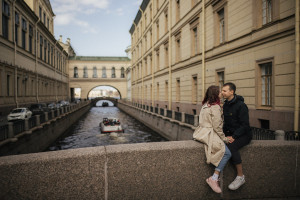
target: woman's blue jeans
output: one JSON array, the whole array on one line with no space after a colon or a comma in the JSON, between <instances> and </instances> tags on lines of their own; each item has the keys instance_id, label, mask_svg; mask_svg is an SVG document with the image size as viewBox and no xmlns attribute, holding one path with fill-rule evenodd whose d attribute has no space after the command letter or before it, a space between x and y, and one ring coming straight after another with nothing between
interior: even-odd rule
<instances>
[{"instance_id":1,"label":"woman's blue jeans","mask_svg":"<svg viewBox=\"0 0 300 200\"><path fill-rule=\"evenodd\" d=\"M215 170L220 172L223 171L224 168L228 161L231 157L231 153L229 149L225 143L225 151L224 155L219 164L215 169Z\"/></svg>"}]
</instances>

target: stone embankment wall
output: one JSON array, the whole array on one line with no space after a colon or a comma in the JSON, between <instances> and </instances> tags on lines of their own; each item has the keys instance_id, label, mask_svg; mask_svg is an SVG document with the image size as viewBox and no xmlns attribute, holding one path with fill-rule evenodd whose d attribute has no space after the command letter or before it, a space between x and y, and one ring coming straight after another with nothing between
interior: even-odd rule
<instances>
[{"instance_id":1,"label":"stone embankment wall","mask_svg":"<svg viewBox=\"0 0 300 200\"><path fill-rule=\"evenodd\" d=\"M214 166L206 164L203 144L191 140L185 141L116 145L49 152L0 157L0 199L115 199L191 199L255 199L292 197L300 199L300 173L299 142L277 141L253 141L241 150L243 161L244 172L246 176L246 184L236 191L230 191L227 187L237 174L231 164L227 165L221 178L221 186L224 194L217 194L212 191L204 180L213 173Z\"/></svg>"},{"instance_id":2,"label":"stone embankment wall","mask_svg":"<svg viewBox=\"0 0 300 200\"><path fill-rule=\"evenodd\" d=\"M151 112L142 109L125 103L121 101L119 101L117 105L119 109L131 116L135 118L150 128L158 133L162 136L171 141L190 140L194 137L192 137L194 131L196 127L192 125L181 122L174 119L170 118Z\"/></svg>"},{"instance_id":3,"label":"stone embankment wall","mask_svg":"<svg viewBox=\"0 0 300 200\"><path fill-rule=\"evenodd\" d=\"M67 112L55 118L38 125L37 127L32 128L32 129L19 134L12 138L10 138L5 141L0 142L0 156L21 154L30 153L35 153L44 151L52 144L66 131L78 120L86 113L89 111L92 105L88 102L84 102L77 105L72 106L72 108Z\"/></svg>"}]
</instances>

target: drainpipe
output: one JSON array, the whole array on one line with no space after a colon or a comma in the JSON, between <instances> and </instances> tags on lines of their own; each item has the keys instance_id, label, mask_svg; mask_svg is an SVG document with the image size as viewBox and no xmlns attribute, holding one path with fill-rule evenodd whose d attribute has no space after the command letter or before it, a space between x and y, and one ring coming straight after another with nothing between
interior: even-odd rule
<instances>
[{"instance_id":1,"label":"drainpipe","mask_svg":"<svg viewBox=\"0 0 300 200\"><path fill-rule=\"evenodd\" d=\"M204 98L205 94L205 0L202 0L202 98Z\"/></svg>"},{"instance_id":2,"label":"drainpipe","mask_svg":"<svg viewBox=\"0 0 300 200\"><path fill-rule=\"evenodd\" d=\"M172 110L172 69L171 71L172 63L172 46L171 33L172 27L171 29L172 23L171 24L172 18L172 14L171 10L172 6L171 4L172 2L173 1L169 0L169 15L168 13L169 17L169 47L168 46L169 50L169 58L168 56L169 62L168 61L169 65L169 82L168 86L169 94L168 93L169 97L169 106L168 104L169 110Z\"/></svg>"},{"instance_id":3,"label":"drainpipe","mask_svg":"<svg viewBox=\"0 0 300 200\"><path fill-rule=\"evenodd\" d=\"M38 31L37 24L39 23L40 19L39 17L37 21L35 24L36 36L36 40L35 45L36 43L35 47L36 45L35 61L35 65L36 81L36 102L39 102L38 93L39 92L38 89L38 75L37 71L38 59L38 42L37 42L39 38L38 37Z\"/></svg>"},{"instance_id":4,"label":"drainpipe","mask_svg":"<svg viewBox=\"0 0 300 200\"><path fill-rule=\"evenodd\" d=\"M151 65L152 81L151 94L151 106L154 106L154 88L153 90L154 86L154 69L153 65L154 59L154 41L153 37L154 33L153 34L154 29L152 28L154 28L153 23L154 23L153 18L154 14L153 3L152 4L152 12L151 17L152 17L151 21L152 29L151 48L151 52L152 56Z\"/></svg>"},{"instance_id":5,"label":"drainpipe","mask_svg":"<svg viewBox=\"0 0 300 200\"><path fill-rule=\"evenodd\" d=\"M141 52L142 56L142 63L141 61L142 65L141 69L142 75L142 91L141 89L142 97L142 106L144 103L144 80L143 82L144 76L144 72L143 68L144 68L143 64L144 60L144 50L143 46L145 46L145 44L143 45L142 46ZM144 32L143 26L141 27L142 31L141 29L141 35L142 35L141 39L143 42ZM141 8L140 6L139 9L140 10L142 14L141 17L141 22L143 19L144 13L142 9ZM146 27L145 24L147 22L144 22L144 27Z\"/></svg>"},{"instance_id":6,"label":"drainpipe","mask_svg":"<svg viewBox=\"0 0 300 200\"><path fill-rule=\"evenodd\" d=\"M18 83L17 76L18 70L16 64L17 47L15 35L16 35L15 32L15 4L16 0L14 0L13 3L13 12L12 14L13 16L12 29L14 45L14 60L13 65L15 70L14 75L15 75L14 78L14 84L15 82L14 86L15 90L14 88L14 98L16 107L18 107Z\"/></svg>"},{"instance_id":7,"label":"drainpipe","mask_svg":"<svg viewBox=\"0 0 300 200\"><path fill-rule=\"evenodd\" d=\"M133 60L133 55L131 61L131 67L132 65L131 70L131 101L134 102L135 98L135 87L134 89L135 83L135 78L136 78L134 73L135 71L134 62L135 62L134 60L135 58L136 60L135 55ZM136 45L133 39L132 42L132 50L131 52L136 49ZM135 28L134 30L136 30L136 25L134 21L133 20L133 24ZM136 38L135 39L136 41Z\"/></svg>"},{"instance_id":8,"label":"drainpipe","mask_svg":"<svg viewBox=\"0 0 300 200\"><path fill-rule=\"evenodd\" d=\"M294 131L299 131L299 91L299 54L300 56L299 47L300 38L299 25L300 25L299 20L299 14L300 10L299 5L299 1L294 1L296 2L295 17L296 18L295 23L295 37L296 43L295 62L295 102L294 121Z\"/></svg>"},{"instance_id":9,"label":"drainpipe","mask_svg":"<svg viewBox=\"0 0 300 200\"><path fill-rule=\"evenodd\" d=\"M55 60L57 59L57 50L57 46L56 46L58 42L58 40L56 40L54 47L54 56L56 59L53 60L54 66L54 72L55 84L54 88L55 86L55 98L56 102L58 102L58 98L57 95L58 97L57 92L58 92L57 89L57 83L56 72L57 74L56 69L56 64L57 64Z\"/></svg>"}]
</instances>

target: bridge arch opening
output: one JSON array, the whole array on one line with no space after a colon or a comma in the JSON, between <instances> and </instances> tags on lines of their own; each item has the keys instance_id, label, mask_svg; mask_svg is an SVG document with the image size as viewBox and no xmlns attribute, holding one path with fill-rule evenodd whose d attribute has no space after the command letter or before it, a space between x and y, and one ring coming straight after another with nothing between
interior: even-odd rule
<instances>
[{"instance_id":1,"label":"bridge arch opening","mask_svg":"<svg viewBox=\"0 0 300 200\"><path fill-rule=\"evenodd\" d=\"M88 93L87 99L92 99L101 97L105 97L117 99L121 99L122 97L120 91L116 88L112 86L108 85L103 85L92 88Z\"/></svg>"}]
</instances>

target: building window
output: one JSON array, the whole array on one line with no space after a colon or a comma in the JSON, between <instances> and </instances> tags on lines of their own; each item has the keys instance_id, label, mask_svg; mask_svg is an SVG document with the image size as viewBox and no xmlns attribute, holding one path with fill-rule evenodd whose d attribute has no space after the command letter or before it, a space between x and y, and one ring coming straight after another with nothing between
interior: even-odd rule
<instances>
[{"instance_id":1,"label":"building window","mask_svg":"<svg viewBox=\"0 0 300 200\"><path fill-rule=\"evenodd\" d=\"M27 28L27 24L26 20L22 18L22 48L25 49L26 49L26 38Z\"/></svg>"},{"instance_id":2,"label":"building window","mask_svg":"<svg viewBox=\"0 0 300 200\"><path fill-rule=\"evenodd\" d=\"M152 29L150 29L150 48L152 45Z\"/></svg>"},{"instance_id":3,"label":"building window","mask_svg":"<svg viewBox=\"0 0 300 200\"><path fill-rule=\"evenodd\" d=\"M47 27L49 30L49 18L47 18Z\"/></svg>"},{"instance_id":4,"label":"building window","mask_svg":"<svg viewBox=\"0 0 300 200\"><path fill-rule=\"evenodd\" d=\"M262 17L263 25L264 25L272 21L272 0L262 0Z\"/></svg>"},{"instance_id":5,"label":"building window","mask_svg":"<svg viewBox=\"0 0 300 200\"><path fill-rule=\"evenodd\" d=\"M18 35L20 20L19 15L16 11L15 14L15 43L18 44Z\"/></svg>"},{"instance_id":6,"label":"building window","mask_svg":"<svg viewBox=\"0 0 300 200\"><path fill-rule=\"evenodd\" d=\"M153 99L153 88L151 83L150 86L150 95L151 103ZM152 106L152 102L151 104Z\"/></svg>"},{"instance_id":7,"label":"building window","mask_svg":"<svg viewBox=\"0 0 300 200\"><path fill-rule=\"evenodd\" d=\"M175 0L176 2L176 22L178 22L180 18L180 0Z\"/></svg>"},{"instance_id":8,"label":"building window","mask_svg":"<svg viewBox=\"0 0 300 200\"><path fill-rule=\"evenodd\" d=\"M147 56L144 60L144 76L147 76L148 74L148 69L147 71L148 67L147 62Z\"/></svg>"},{"instance_id":9,"label":"building window","mask_svg":"<svg viewBox=\"0 0 300 200\"><path fill-rule=\"evenodd\" d=\"M152 59L152 55L150 55L150 69L149 73L153 74L152 73L153 69Z\"/></svg>"},{"instance_id":10,"label":"building window","mask_svg":"<svg viewBox=\"0 0 300 200\"><path fill-rule=\"evenodd\" d=\"M197 76L193 76L192 79L192 103L197 103L198 99L197 100L198 94L198 83Z\"/></svg>"},{"instance_id":11,"label":"building window","mask_svg":"<svg viewBox=\"0 0 300 200\"><path fill-rule=\"evenodd\" d=\"M217 83L220 89L221 90L224 84L224 71L218 71L217 74Z\"/></svg>"},{"instance_id":12,"label":"building window","mask_svg":"<svg viewBox=\"0 0 300 200\"><path fill-rule=\"evenodd\" d=\"M48 49L47 62L49 65L50 61L50 43L48 43L48 47L47 51Z\"/></svg>"},{"instance_id":13,"label":"building window","mask_svg":"<svg viewBox=\"0 0 300 200\"><path fill-rule=\"evenodd\" d=\"M180 79L177 79L176 82L176 102L179 102L180 100Z\"/></svg>"},{"instance_id":14,"label":"building window","mask_svg":"<svg viewBox=\"0 0 300 200\"><path fill-rule=\"evenodd\" d=\"M157 38L157 42L159 39L159 21L156 22Z\"/></svg>"},{"instance_id":15,"label":"building window","mask_svg":"<svg viewBox=\"0 0 300 200\"><path fill-rule=\"evenodd\" d=\"M32 53L33 53L33 47L32 49L33 45L32 47L33 39L33 29L31 25L29 25L29 52Z\"/></svg>"},{"instance_id":16,"label":"building window","mask_svg":"<svg viewBox=\"0 0 300 200\"><path fill-rule=\"evenodd\" d=\"M157 50L156 53L156 62L157 68L156 66L158 72L160 69L159 62L160 64L160 59L159 50Z\"/></svg>"},{"instance_id":17,"label":"building window","mask_svg":"<svg viewBox=\"0 0 300 200\"><path fill-rule=\"evenodd\" d=\"M102 67L102 78L106 78L107 77L106 72L106 67Z\"/></svg>"},{"instance_id":18,"label":"building window","mask_svg":"<svg viewBox=\"0 0 300 200\"><path fill-rule=\"evenodd\" d=\"M97 68L95 67L93 67L93 78L97 78L98 77L97 74Z\"/></svg>"},{"instance_id":19,"label":"building window","mask_svg":"<svg viewBox=\"0 0 300 200\"><path fill-rule=\"evenodd\" d=\"M222 9L218 12L219 26L219 43L221 43L225 42L225 27L224 12L224 8Z\"/></svg>"},{"instance_id":20,"label":"building window","mask_svg":"<svg viewBox=\"0 0 300 200\"><path fill-rule=\"evenodd\" d=\"M168 11L166 8L165 13L165 33L169 32L168 31Z\"/></svg>"},{"instance_id":21,"label":"building window","mask_svg":"<svg viewBox=\"0 0 300 200\"><path fill-rule=\"evenodd\" d=\"M47 14L43 13L43 21L46 26L46 15Z\"/></svg>"},{"instance_id":22,"label":"building window","mask_svg":"<svg viewBox=\"0 0 300 200\"><path fill-rule=\"evenodd\" d=\"M264 106L271 106L272 104L271 100L272 92L272 62L267 62L269 63L264 63L259 65L261 74L261 105Z\"/></svg>"},{"instance_id":23,"label":"building window","mask_svg":"<svg viewBox=\"0 0 300 200\"><path fill-rule=\"evenodd\" d=\"M181 42L180 35L177 35L175 39L176 50L175 53L176 58L176 62L179 62L181 59L181 48L180 50L181 46Z\"/></svg>"},{"instance_id":24,"label":"building window","mask_svg":"<svg viewBox=\"0 0 300 200\"><path fill-rule=\"evenodd\" d=\"M125 70L123 66L121 69L121 78L125 78Z\"/></svg>"},{"instance_id":25,"label":"building window","mask_svg":"<svg viewBox=\"0 0 300 200\"><path fill-rule=\"evenodd\" d=\"M165 67L168 67L169 65L169 55L168 48L169 44L167 44L169 43L165 44L165 54L164 58L165 62Z\"/></svg>"},{"instance_id":26,"label":"building window","mask_svg":"<svg viewBox=\"0 0 300 200\"><path fill-rule=\"evenodd\" d=\"M198 30L197 26L193 28L192 29L191 33L192 41L191 39L192 45L191 43L192 51L192 56L196 55L197 53L198 55L199 38L198 40Z\"/></svg>"},{"instance_id":27,"label":"building window","mask_svg":"<svg viewBox=\"0 0 300 200\"><path fill-rule=\"evenodd\" d=\"M46 59L47 47L47 40L44 40L44 60L46 63ZM59 64L61 64L60 62ZM59 65L59 67L60 67L60 66Z\"/></svg>"},{"instance_id":28,"label":"building window","mask_svg":"<svg viewBox=\"0 0 300 200\"><path fill-rule=\"evenodd\" d=\"M3 0L2 3L2 34L5 39L8 39L9 31L9 27L8 29L9 24L10 8L9 4L5 1Z\"/></svg>"},{"instance_id":29,"label":"building window","mask_svg":"<svg viewBox=\"0 0 300 200\"><path fill-rule=\"evenodd\" d=\"M83 78L88 78L88 71L86 66L85 65L84 70Z\"/></svg>"},{"instance_id":30,"label":"building window","mask_svg":"<svg viewBox=\"0 0 300 200\"><path fill-rule=\"evenodd\" d=\"M74 78L78 78L78 67L74 67Z\"/></svg>"},{"instance_id":31,"label":"building window","mask_svg":"<svg viewBox=\"0 0 300 200\"><path fill-rule=\"evenodd\" d=\"M168 99L169 95L169 88L168 81L165 81L165 101L168 101L169 97Z\"/></svg>"},{"instance_id":32,"label":"building window","mask_svg":"<svg viewBox=\"0 0 300 200\"><path fill-rule=\"evenodd\" d=\"M116 78L115 71L115 67L112 67L111 71L112 75L111 76L112 78Z\"/></svg>"},{"instance_id":33,"label":"building window","mask_svg":"<svg viewBox=\"0 0 300 200\"><path fill-rule=\"evenodd\" d=\"M51 64L53 67L53 47L51 45Z\"/></svg>"},{"instance_id":34,"label":"building window","mask_svg":"<svg viewBox=\"0 0 300 200\"><path fill-rule=\"evenodd\" d=\"M39 18L42 19L42 9L40 5L39 8Z\"/></svg>"},{"instance_id":35,"label":"building window","mask_svg":"<svg viewBox=\"0 0 300 200\"><path fill-rule=\"evenodd\" d=\"M43 38L44 37L40 36L40 59L42 59L42 54L43 56L42 52L43 54Z\"/></svg>"},{"instance_id":36,"label":"building window","mask_svg":"<svg viewBox=\"0 0 300 200\"><path fill-rule=\"evenodd\" d=\"M157 83L157 88L156 93L157 91L156 95L157 97L157 101L159 101L159 83Z\"/></svg>"},{"instance_id":37,"label":"building window","mask_svg":"<svg viewBox=\"0 0 300 200\"><path fill-rule=\"evenodd\" d=\"M7 88L6 87L7 90L7 96L10 96L10 75L7 75L7 84L6 82Z\"/></svg>"}]
</instances>

